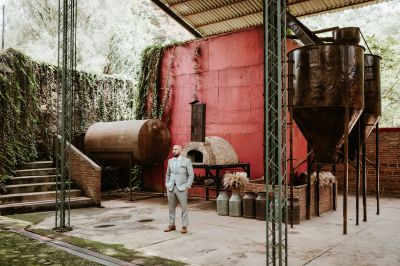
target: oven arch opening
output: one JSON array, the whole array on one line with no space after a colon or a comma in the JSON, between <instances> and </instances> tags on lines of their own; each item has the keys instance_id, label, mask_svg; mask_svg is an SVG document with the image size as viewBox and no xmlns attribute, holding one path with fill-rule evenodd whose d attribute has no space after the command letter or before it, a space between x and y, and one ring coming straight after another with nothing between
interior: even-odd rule
<instances>
[{"instance_id":1,"label":"oven arch opening","mask_svg":"<svg viewBox=\"0 0 400 266\"><path fill-rule=\"evenodd\" d=\"M189 152L188 150L187 157L194 163L203 163L203 153L197 150L190 150Z\"/></svg>"}]
</instances>

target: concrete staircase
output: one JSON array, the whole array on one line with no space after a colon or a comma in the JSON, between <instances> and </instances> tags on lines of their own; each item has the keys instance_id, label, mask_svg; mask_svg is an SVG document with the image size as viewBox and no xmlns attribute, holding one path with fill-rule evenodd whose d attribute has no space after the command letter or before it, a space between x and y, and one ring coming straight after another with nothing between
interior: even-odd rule
<instances>
[{"instance_id":1,"label":"concrete staircase","mask_svg":"<svg viewBox=\"0 0 400 266\"><path fill-rule=\"evenodd\" d=\"M55 210L56 186L56 170L53 166L52 161L38 161L19 165L18 170L14 170L14 177L8 180L6 187L8 193L4 195L0 195L0 215L5 215L19 213ZM82 196L82 191L73 183L71 183L70 198L71 208L78 208L96 206L93 200L87 197Z\"/></svg>"}]
</instances>

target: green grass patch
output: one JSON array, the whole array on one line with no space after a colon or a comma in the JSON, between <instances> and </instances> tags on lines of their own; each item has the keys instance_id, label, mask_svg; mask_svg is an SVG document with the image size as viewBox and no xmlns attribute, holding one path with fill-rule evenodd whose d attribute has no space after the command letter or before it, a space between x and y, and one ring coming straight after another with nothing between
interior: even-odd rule
<instances>
[{"instance_id":1,"label":"green grass patch","mask_svg":"<svg viewBox=\"0 0 400 266\"><path fill-rule=\"evenodd\" d=\"M160 265L177 266L185 265L184 263L163 258L155 256L146 256L139 252L125 248L122 244L108 244L67 235L45 229L36 228L32 228L28 230L37 234L68 243L77 246L93 251L112 257L125 261L134 263L139 265L152 266Z\"/></svg>"},{"instance_id":2,"label":"green grass patch","mask_svg":"<svg viewBox=\"0 0 400 266\"><path fill-rule=\"evenodd\" d=\"M37 265L58 265L95 266L100 264L78 257L61 250L51 247L46 244L22 235L10 231L0 230L0 265L26 266Z\"/></svg>"},{"instance_id":3,"label":"green grass patch","mask_svg":"<svg viewBox=\"0 0 400 266\"><path fill-rule=\"evenodd\" d=\"M33 224L37 224L44 220L45 219L53 215L55 213L53 212L38 212L34 213L29 213L21 214L7 215L6 217L12 218L29 222Z\"/></svg>"}]
</instances>

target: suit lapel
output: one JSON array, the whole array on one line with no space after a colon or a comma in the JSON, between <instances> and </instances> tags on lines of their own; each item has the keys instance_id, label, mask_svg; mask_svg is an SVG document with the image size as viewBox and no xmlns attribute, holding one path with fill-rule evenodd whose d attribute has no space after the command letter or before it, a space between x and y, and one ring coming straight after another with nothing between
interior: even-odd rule
<instances>
[{"instance_id":1,"label":"suit lapel","mask_svg":"<svg viewBox=\"0 0 400 266\"><path fill-rule=\"evenodd\" d=\"M172 158L171 161L171 166L170 164L171 171L175 174L176 173L175 158Z\"/></svg>"},{"instance_id":2,"label":"suit lapel","mask_svg":"<svg viewBox=\"0 0 400 266\"><path fill-rule=\"evenodd\" d=\"M170 168L172 172L176 174L177 172L178 174L178 171L182 164L184 159L182 156L181 158L175 165L175 158L172 158L170 162Z\"/></svg>"},{"instance_id":3,"label":"suit lapel","mask_svg":"<svg viewBox=\"0 0 400 266\"><path fill-rule=\"evenodd\" d=\"M179 168L180 168L183 158L181 156L181 158L178 162L176 167L176 171L177 173Z\"/></svg>"}]
</instances>

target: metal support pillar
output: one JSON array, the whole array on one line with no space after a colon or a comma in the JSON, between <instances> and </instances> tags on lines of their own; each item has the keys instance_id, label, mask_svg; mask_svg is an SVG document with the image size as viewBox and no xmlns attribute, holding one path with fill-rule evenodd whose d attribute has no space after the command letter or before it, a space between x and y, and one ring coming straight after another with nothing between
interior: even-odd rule
<instances>
[{"instance_id":1,"label":"metal support pillar","mask_svg":"<svg viewBox=\"0 0 400 266\"><path fill-rule=\"evenodd\" d=\"M129 152L129 185L130 201L134 200L133 199L132 188L133 175L132 174L133 156L133 153L131 152Z\"/></svg>"},{"instance_id":2,"label":"metal support pillar","mask_svg":"<svg viewBox=\"0 0 400 266\"><path fill-rule=\"evenodd\" d=\"M366 140L365 133L362 132L361 136L362 150L362 184L363 204L363 221L366 222L367 220L367 181L366 162L367 164L366 157ZM362 128L364 128L364 124L363 123Z\"/></svg>"},{"instance_id":3,"label":"metal support pillar","mask_svg":"<svg viewBox=\"0 0 400 266\"><path fill-rule=\"evenodd\" d=\"M376 125L375 129L376 145L376 160L375 164L376 180L376 196L377 210L376 214L379 215L380 213L380 202L379 204L380 198L380 194L379 196L380 190L380 186L379 181L380 177L379 170L379 122L377 122Z\"/></svg>"},{"instance_id":4,"label":"metal support pillar","mask_svg":"<svg viewBox=\"0 0 400 266\"><path fill-rule=\"evenodd\" d=\"M358 127L358 134L356 137L356 180L356 225L359 225L359 201L360 175L360 140L361 130L365 130L363 127L362 129L360 123L361 122L357 123Z\"/></svg>"},{"instance_id":5,"label":"metal support pillar","mask_svg":"<svg viewBox=\"0 0 400 266\"><path fill-rule=\"evenodd\" d=\"M1 48L4 49L5 32L5 5L3 5L2 8L2 43Z\"/></svg>"},{"instance_id":6,"label":"metal support pillar","mask_svg":"<svg viewBox=\"0 0 400 266\"><path fill-rule=\"evenodd\" d=\"M308 156L307 165L307 177L306 196L306 218L307 220L310 219L311 215L311 182L312 162L311 156L312 155ZM307 151L309 155L310 149L309 145L308 144L307 147Z\"/></svg>"},{"instance_id":7,"label":"metal support pillar","mask_svg":"<svg viewBox=\"0 0 400 266\"><path fill-rule=\"evenodd\" d=\"M287 254L287 193L286 170L286 89L285 85L286 81L285 69L286 55L285 51L286 45L286 1L282 0L264 0L264 37L265 45L264 52L265 80L264 85L265 107L265 171L267 196L266 209L266 259L267 265L288 265Z\"/></svg>"},{"instance_id":8,"label":"metal support pillar","mask_svg":"<svg viewBox=\"0 0 400 266\"><path fill-rule=\"evenodd\" d=\"M344 178L343 199L343 234L347 234L347 211L348 191L348 146L349 138L348 140L349 132L349 107L346 101L345 111L344 128Z\"/></svg>"},{"instance_id":9,"label":"metal support pillar","mask_svg":"<svg viewBox=\"0 0 400 266\"><path fill-rule=\"evenodd\" d=\"M290 153L289 157L290 169L290 214L291 212L290 219L290 227L293 228L294 220L294 195L294 179L293 157L293 118L291 110L290 113L289 132L289 139Z\"/></svg>"},{"instance_id":10,"label":"metal support pillar","mask_svg":"<svg viewBox=\"0 0 400 266\"><path fill-rule=\"evenodd\" d=\"M315 191L315 212L316 216L320 216L320 212L319 214L320 208L320 188L319 190L320 182L320 177L321 165L316 163L316 174Z\"/></svg>"},{"instance_id":11,"label":"metal support pillar","mask_svg":"<svg viewBox=\"0 0 400 266\"><path fill-rule=\"evenodd\" d=\"M337 199L336 201L337 186L337 182L335 183L333 183L332 186L333 197L332 198L332 206L333 210L336 210L336 203ZM336 165L334 164L332 164L332 172L335 177L336 175Z\"/></svg>"},{"instance_id":12,"label":"metal support pillar","mask_svg":"<svg viewBox=\"0 0 400 266\"><path fill-rule=\"evenodd\" d=\"M56 185L56 205L55 226L54 230L61 231L66 231L71 230L70 221L70 187L69 164L69 150L71 141L73 134L73 125L72 121L73 113L73 99L74 83L72 78L73 72L76 68L76 42L77 0L59 0L58 39L58 66L61 72L58 78L57 101L57 132L58 136L56 146L57 146L56 161L57 170Z\"/></svg>"}]
</instances>

